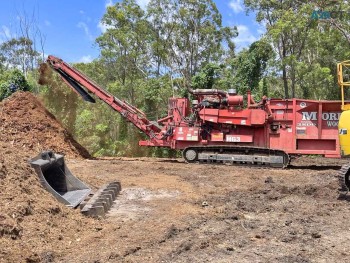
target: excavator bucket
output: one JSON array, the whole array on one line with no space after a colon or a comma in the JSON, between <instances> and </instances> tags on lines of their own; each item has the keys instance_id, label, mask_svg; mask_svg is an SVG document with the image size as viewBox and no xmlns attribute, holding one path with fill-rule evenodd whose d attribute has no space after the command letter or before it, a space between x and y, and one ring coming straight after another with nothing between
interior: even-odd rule
<instances>
[{"instance_id":1,"label":"excavator bucket","mask_svg":"<svg viewBox=\"0 0 350 263\"><path fill-rule=\"evenodd\" d=\"M91 189L85 184L72 174L66 165L64 159L63 155L56 154L51 151L45 151L40 154L31 160L30 161L31 166L34 168L39 177L41 183L43 187L53 195L57 200L66 205L70 207L76 207L91 193Z\"/></svg>"}]
</instances>

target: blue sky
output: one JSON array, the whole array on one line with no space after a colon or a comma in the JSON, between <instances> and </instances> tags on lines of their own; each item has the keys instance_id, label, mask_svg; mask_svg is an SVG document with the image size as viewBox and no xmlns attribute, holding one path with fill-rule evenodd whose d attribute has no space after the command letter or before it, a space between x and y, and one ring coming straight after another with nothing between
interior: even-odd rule
<instances>
[{"instance_id":1,"label":"blue sky","mask_svg":"<svg viewBox=\"0 0 350 263\"><path fill-rule=\"evenodd\" d=\"M0 8L0 42L19 35L19 22L25 12L27 17L34 17L41 32L45 37L45 53L55 55L69 62L88 62L98 57L99 53L98 47L94 42L95 38L102 34L104 29L100 21L108 5L112 5L117 0L61 0L57 1L49 0L14 0L10 1L1 1ZM256 23L254 14L246 15L243 4L243 0L228 0L226 1L214 0L223 17L223 24L226 26L237 26L240 34L239 37L234 39L238 50L242 49L258 39L263 32L263 28ZM149 0L135 0L141 7L145 7Z\"/></svg>"}]
</instances>

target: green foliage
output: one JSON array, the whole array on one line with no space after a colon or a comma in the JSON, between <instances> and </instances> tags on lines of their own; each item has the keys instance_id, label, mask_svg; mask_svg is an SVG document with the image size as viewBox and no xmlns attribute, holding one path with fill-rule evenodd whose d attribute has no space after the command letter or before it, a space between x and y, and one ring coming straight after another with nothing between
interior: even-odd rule
<instances>
[{"instance_id":1,"label":"green foliage","mask_svg":"<svg viewBox=\"0 0 350 263\"><path fill-rule=\"evenodd\" d=\"M215 64L211 63L209 63L202 68L199 73L195 75L192 79L192 84L193 88L212 89L215 83L220 79L222 71L221 67Z\"/></svg>"},{"instance_id":2,"label":"green foliage","mask_svg":"<svg viewBox=\"0 0 350 263\"><path fill-rule=\"evenodd\" d=\"M349 5L342 1L330 4L326 2L305 3L298 1L292 1L244 0L248 10L256 12L256 20L266 26L266 31L265 39L272 45L276 55L267 62L267 67L266 82L269 87L274 87L270 92L280 95L286 98L293 97L298 97L314 99L338 99L339 95L336 78L336 62L349 59L349 50L350 36L347 32L348 26L348 21L344 21L344 18L339 17L335 19L322 19L318 20L310 18L313 10L318 9L323 11L330 10L349 10Z\"/></svg>"},{"instance_id":3,"label":"green foliage","mask_svg":"<svg viewBox=\"0 0 350 263\"><path fill-rule=\"evenodd\" d=\"M141 104L141 108L151 120L155 120L160 118L166 116L167 112L168 98L175 94L176 90L173 89L170 76L166 74L165 76L161 76L157 78L150 78L140 83L140 97L143 98Z\"/></svg>"},{"instance_id":4,"label":"green foliage","mask_svg":"<svg viewBox=\"0 0 350 263\"><path fill-rule=\"evenodd\" d=\"M232 40L237 34L237 27L222 27L222 17L215 4L212 0L201 0L197 1L187 0L151 0L148 6L148 15L152 28L152 44L155 63L157 66L156 71L158 75L161 68L172 74L181 76L187 84L191 83L192 77L203 67L209 63L219 62L224 57L234 54L234 44ZM164 10L171 10L171 12L164 12Z\"/></svg>"},{"instance_id":5,"label":"green foliage","mask_svg":"<svg viewBox=\"0 0 350 263\"><path fill-rule=\"evenodd\" d=\"M15 69L16 70L10 70L3 72L0 76L0 101L6 98L16 91L29 91L32 89L31 88L26 80L24 76L19 70Z\"/></svg>"},{"instance_id":6,"label":"green foliage","mask_svg":"<svg viewBox=\"0 0 350 263\"><path fill-rule=\"evenodd\" d=\"M264 40L257 41L251 44L251 46L247 49L242 50L232 62L233 68L235 72L233 81L235 86L241 94L246 94L247 90L255 91L258 87L260 81L266 72L267 64L268 60L272 58L273 54L271 46Z\"/></svg>"}]
</instances>

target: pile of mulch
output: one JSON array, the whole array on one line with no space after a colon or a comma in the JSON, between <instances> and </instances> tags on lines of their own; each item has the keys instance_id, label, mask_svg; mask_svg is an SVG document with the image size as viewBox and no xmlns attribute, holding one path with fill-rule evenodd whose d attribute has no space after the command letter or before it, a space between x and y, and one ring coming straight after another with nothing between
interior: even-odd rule
<instances>
[{"instance_id":1,"label":"pile of mulch","mask_svg":"<svg viewBox=\"0 0 350 263\"><path fill-rule=\"evenodd\" d=\"M87 150L74 140L72 136L67 130L63 128L59 121L53 116L33 94L29 92L17 92L0 104L0 127L1 141L16 149L20 152L28 153L32 156L37 154L43 150L52 150L58 153L63 154L69 157L78 158L89 158L91 157Z\"/></svg>"},{"instance_id":2,"label":"pile of mulch","mask_svg":"<svg viewBox=\"0 0 350 263\"><path fill-rule=\"evenodd\" d=\"M90 157L89 153L75 141L72 137L36 98L32 93L19 92L0 103L0 218L0 262L51 262L68 252L71 247L80 240L79 236L85 233L99 227L99 222L82 216L78 210L74 210L58 203L54 197L43 189L36 174L27 161L43 150L50 149L63 154L70 158L86 158Z\"/></svg>"}]
</instances>

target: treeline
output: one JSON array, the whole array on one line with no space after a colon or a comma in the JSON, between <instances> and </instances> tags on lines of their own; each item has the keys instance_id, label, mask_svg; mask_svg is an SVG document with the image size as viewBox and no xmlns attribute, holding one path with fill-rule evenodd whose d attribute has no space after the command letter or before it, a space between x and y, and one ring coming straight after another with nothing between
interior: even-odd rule
<instances>
[{"instance_id":1,"label":"treeline","mask_svg":"<svg viewBox=\"0 0 350 263\"><path fill-rule=\"evenodd\" d=\"M101 51L99 58L89 63L80 63L73 65L119 98L124 99L141 109L153 120L166 115L167 111L168 98L172 96L189 96L185 87L226 89L235 88L243 95L248 89L252 91L258 101L262 95L285 98L296 97L314 99L339 99L339 93L336 77L336 63L350 58L350 45L349 24L345 17L322 19L315 16L315 10L350 11L347 1L302 3L298 1L252 0L245 0L246 12L254 12L258 23L265 28L266 32L259 40L237 53L235 49L234 39L238 34L237 27L226 27L222 25L222 17L214 2L210 0L151 0L146 10L141 9L134 0L124 0L108 8L101 22L106 30L95 40ZM21 65L9 60L14 56L8 56L3 50L11 50L11 43L5 41L6 49L1 48L0 96L7 97L14 89L10 77L1 78L10 72L21 70L28 81L28 86L17 85L19 89L26 87L40 93L47 106L93 155L128 156L137 156L144 155L165 156L177 154L167 150L139 148L138 141L144 136L102 102L92 105L84 102L79 98L54 74L50 76L51 82L45 86L38 87L33 80L38 76L29 59L23 71ZM41 61L32 41L27 50L21 48L21 52L31 52L29 57Z\"/></svg>"}]
</instances>

